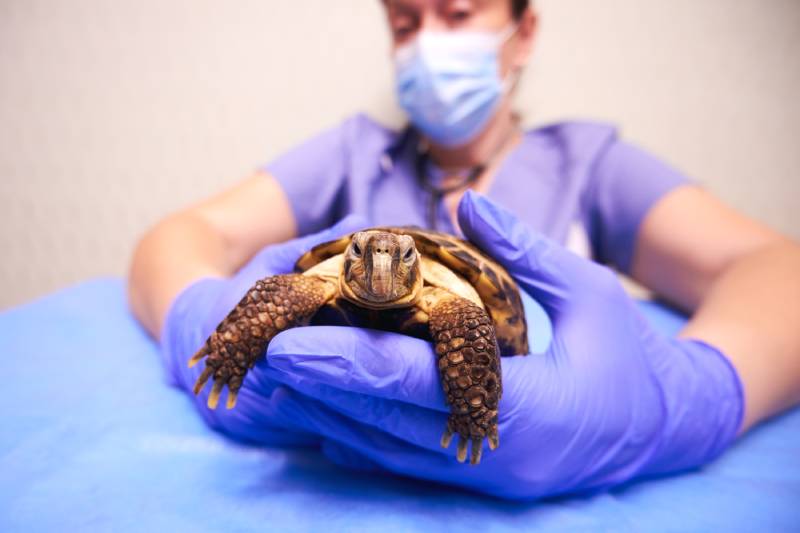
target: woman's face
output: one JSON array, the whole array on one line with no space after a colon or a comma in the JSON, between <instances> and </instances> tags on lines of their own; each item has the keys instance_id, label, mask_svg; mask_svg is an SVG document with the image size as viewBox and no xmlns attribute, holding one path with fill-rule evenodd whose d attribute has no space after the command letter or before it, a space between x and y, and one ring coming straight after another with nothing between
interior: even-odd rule
<instances>
[{"instance_id":1,"label":"woman's face","mask_svg":"<svg viewBox=\"0 0 800 533\"><path fill-rule=\"evenodd\" d=\"M394 49L412 42L421 31L441 32L476 31L499 32L510 26L517 26L517 30L504 44L500 52L500 63L501 73L504 77L511 69L521 69L527 62L532 48L536 18L528 8L518 20L512 17L511 0L385 0L386 10Z\"/></svg>"}]
</instances>

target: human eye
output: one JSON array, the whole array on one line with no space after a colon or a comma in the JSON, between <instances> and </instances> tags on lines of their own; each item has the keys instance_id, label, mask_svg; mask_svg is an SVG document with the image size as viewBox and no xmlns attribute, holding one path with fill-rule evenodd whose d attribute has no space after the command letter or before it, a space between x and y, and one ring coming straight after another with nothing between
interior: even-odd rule
<instances>
[{"instance_id":1,"label":"human eye","mask_svg":"<svg viewBox=\"0 0 800 533\"><path fill-rule=\"evenodd\" d=\"M451 13L448 18L450 23L453 25L458 25L467 22L471 16L471 13L467 10L458 10Z\"/></svg>"},{"instance_id":2,"label":"human eye","mask_svg":"<svg viewBox=\"0 0 800 533\"><path fill-rule=\"evenodd\" d=\"M390 26L393 38L397 42L402 42L408 39L416 32L419 25L419 17L408 10L395 9L390 15Z\"/></svg>"},{"instance_id":3,"label":"human eye","mask_svg":"<svg viewBox=\"0 0 800 533\"><path fill-rule=\"evenodd\" d=\"M471 19L474 10L471 2L452 2L447 7L446 14L445 12L447 23L452 27L457 27L466 24Z\"/></svg>"},{"instance_id":4,"label":"human eye","mask_svg":"<svg viewBox=\"0 0 800 533\"><path fill-rule=\"evenodd\" d=\"M406 39L414 33L414 27L410 24L400 24L396 25L393 25L392 31L394 39L397 41L402 41Z\"/></svg>"}]
</instances>

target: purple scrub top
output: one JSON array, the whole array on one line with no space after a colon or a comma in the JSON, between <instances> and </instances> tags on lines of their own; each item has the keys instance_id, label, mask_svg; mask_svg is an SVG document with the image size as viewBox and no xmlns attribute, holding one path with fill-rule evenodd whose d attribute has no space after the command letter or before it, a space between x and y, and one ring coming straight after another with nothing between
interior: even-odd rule
<instances>
[{"instance_id":1,"label":"purple scrub top","mask_svg":"<svg viewBox=\"0 0 800 533\"><path fill-rule=\"evenodd\" d=\"M486 195L513 212L531 227L563 244L571 227L576 222L585 229L594 259L629 273L639 224L654 203L672 189L688 181L683 175L635 146L619 140L614 126L587 122L563 122L526 131L521 141L502 163ZM320 231L351 212L362 215L373 225L408 225L427 226L428 193L421 187L415 171L418 137L411 128L399 132L384 127L367 117L359 114L301 144L264 167L280 184L288 196L301 234ZM455 232L445 208L439 205L439 230ZM434 168L429 175L438 175Z\"/></svg>"}]
</instances>

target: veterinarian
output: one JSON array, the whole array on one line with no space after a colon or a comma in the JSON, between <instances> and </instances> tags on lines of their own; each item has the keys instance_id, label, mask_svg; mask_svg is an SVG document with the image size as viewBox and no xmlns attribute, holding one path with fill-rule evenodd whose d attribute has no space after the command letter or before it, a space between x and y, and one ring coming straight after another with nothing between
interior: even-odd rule
<instances>
[{"instance_id":1,"label":"veterinarian","mask_svg":"<svg viewBox=\"0 0 800 533\"><path fill-rule=\"evenodd\" d=\"M392 38L397 97L411 124L401 131L387 129L364 116L354 117L291 150L233 188L165 218L141 240L131 266L130 305L145 328L161 341L164 362L174 383L190 393L200 368L187 369L186 362L257 278L290 271L296 258L312 245L370 225L417 225L464 235L501 262L551 318L552 340L544 353L504 359L499 448L476 467L463 466L437 444L447 414L430 343L396 334L345 328L299 328L282 333L270 345L268 357L247 376L235 410L208 410L204 393L195 401L209 425L241 440L274 445L318 445L334 461L354 468L385 470L517 499L610 487L634 479L697 468L715 459L752 426L800 402L800 246L730 208L663 162L623 139L608 125L569 121L523 132L512 108L517 82L534 49L538 16L527 0L386 0L384 5ZM611 270L621 271L692 317L677 338L668 338L650 328ZM572 227L584 227L591 259L577 256L565 248Z\"/></svg>"}]
</instances>

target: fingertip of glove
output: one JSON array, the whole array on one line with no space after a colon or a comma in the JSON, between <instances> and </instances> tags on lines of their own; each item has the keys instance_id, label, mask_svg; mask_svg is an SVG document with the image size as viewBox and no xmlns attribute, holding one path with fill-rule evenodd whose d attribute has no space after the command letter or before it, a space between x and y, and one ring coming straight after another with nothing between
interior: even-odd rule
<instances>
[{"instance_id":1,"label":"fingertip of glove","mask_svg":"<svg viewBox=\"0 0 800 533\"><path fill-rule=\"evenodd\" d=\"M586 273L586 266L592 263L577 256L564 247L557 244L541 233L529 227L509 210L481 195L468 190L459 204L458 214L460 226L467 238L488 253L507 268L513 276L519 280L534 273L537 278L560 280L564 279L566 270L573 272L572 285L578 280L573 273Z\"/></svg>"},{"instance_id":2,"label":"fingertip of glove","mask_svg":"<svg viewBox=\"0 0 800 533\"><path fill-rule=\"evenodd\" d=\"M472 191L467 191L459 204L458 213L459 224L466 237L481 248L488 252L499 261L509 267L513 266L522 256L526 255L531 247L531 241L541 240L540 235L527 227L513 214L505 208L483 196Z\"/></svg>"},{"instance_id":3,"label":"fingertip of glove","mask_svg":"<svg viewBox=\"0 0 800 533\"><path fill-rule=\"evenodd\" d=\"M476 213L478 210L478 205L482 198L480 194L468 189L463 195L457 207L457 215L459 224L462 230L470 236L474 229L476 221Z\"/></svg>"},{"instance_id":4,"label":"fingertip of glove","mask_svg":"<svg viewBox=\"0 0 800 533\"><path fill-rule=\"evenodd\" d=\"M368 226L368 222L366 218L358 214L348 214L331 226L316 233L307 235L294 241L287 241L293 251L299 248L302 253L315 246L325 242L337 239L342 236L362 229Z\"/></svg>"},{"instance_id":5,"label":"fingertip of glove","mask_svg":"<svg viewBox=\"0 0 800 533\"><path fill-rule=\"evenodd\" d=\"M368 224L367 218L359 214L348 214L332 226L329 230L330 235L338 236L365 228Z\"/></svg>"}]
</instances>

